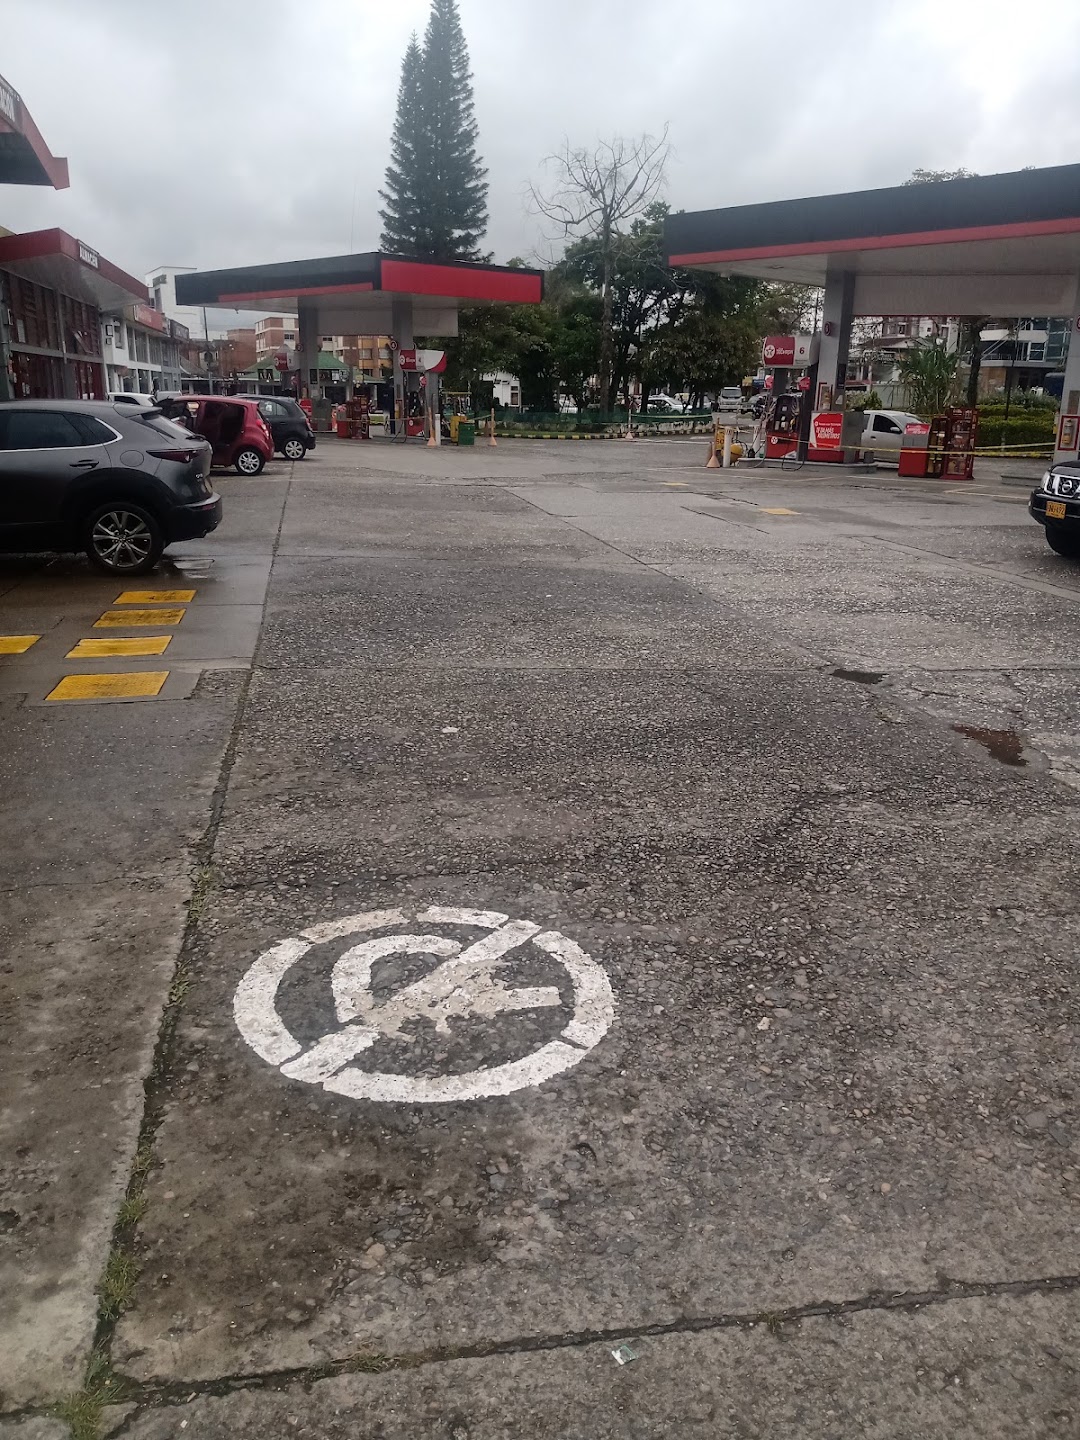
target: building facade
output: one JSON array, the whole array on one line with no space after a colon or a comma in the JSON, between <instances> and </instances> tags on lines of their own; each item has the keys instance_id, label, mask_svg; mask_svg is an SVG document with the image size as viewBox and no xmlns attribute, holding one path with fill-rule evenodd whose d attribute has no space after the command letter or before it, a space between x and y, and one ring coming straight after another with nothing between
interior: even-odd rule
<instances>
[{"instance_id":1,"label":"building facade","mask_svg":"<svg viewBox=\"0 0 1080 1440\"><path fill-rule=\"evenodd\" d=\"M187 327L168 318L148 303L141 303L102 315L102 351L107 393L133 392L147 394L179 391L181 387L181 345L189 338Z\"/></svg>"},{"instance_id":2,"label":"building facade","mask_svg":"<svg viewBox=\"0 0 1080 1440\"><path fill-rule=\"evenodd\" d=\"M298 342L298 322L295 316L278 316L262 316L255 324L255 357L257 362L268 360L272 361L275 355L283 349L287 351L295 350Z\"/></svg>"},{"instance_id":3,"label":"building facade","mask_svg":"<svg viewBox=\"0 0 1080 1440\"><path fill-rule=\"evenodd\" d=\"M0 399L22 398L101 399L107 394L102 339L102 311L122 310L128 304L146 303L144 285L125 273L80 240L56 229L0 236Z\"/></svg>"}]
</instances>

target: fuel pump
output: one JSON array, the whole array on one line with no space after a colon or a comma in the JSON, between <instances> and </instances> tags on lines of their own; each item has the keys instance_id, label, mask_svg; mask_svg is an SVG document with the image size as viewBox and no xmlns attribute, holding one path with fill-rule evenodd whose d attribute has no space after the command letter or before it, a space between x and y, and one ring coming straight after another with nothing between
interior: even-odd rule
<instances>
[{"instance_id":1,"label":"fuel pump","mask_svg":"<svg viewBox=\"0 0 1080 1440\"><path fill-rule=\"evenodd\" d=\"M780 459L796 450L800 435L804 395L800 392L774 395L766 429L766 442L765 455L767 459Z\"/></svg>"}]
</instances>

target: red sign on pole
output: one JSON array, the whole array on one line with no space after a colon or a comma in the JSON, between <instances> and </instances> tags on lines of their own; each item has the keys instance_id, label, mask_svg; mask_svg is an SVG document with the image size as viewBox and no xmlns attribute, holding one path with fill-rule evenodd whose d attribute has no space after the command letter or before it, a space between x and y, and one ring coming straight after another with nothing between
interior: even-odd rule
<instances>
[{"instance_id":1,"label":"red sign on pole","mask_svg":"<svg viewBox=\"0 0 1080 1440\"><path fill-rule=\"evenodd\" d=\"M415 371L417 368L417 353L415 349L403 349L398 350L398 360L401 371Z\"/></svg>"},{"instance_id":2,"label":"red sign on pole","mask_svg":"<svg viewBox=\"0 0 1080 1440\"><path fill-rule=\"evenodd\" d=\"M840 449L843 426L843 416L841 412L821 412L813 416L812 423L813 438L811 444L818 449Z\"/></svg>"},{"instance_id":3,"label":"red sign on pole","mask_svg":"<svg viewBox=\"0 0 1080 1440\"><path fill-rule=\"evenodd\" d=\"M767 336L763 342L762 351L762 361L764 365L772 367L789 367L793 365L795 360L796 344L794 336Z\"/></svg>"},{"instance_id":4,"label":"red sign on pole","mask_svg":"<svg viewBox=\"0 0 1080 1440\"><path fill-rule=\"evenodd\" d=\"M279 372L286 372L289 368L289 358L286 351L279 351L275 358L275 366Z\"/></svg>"},{"instance_id":5,"label":"red sign on pole","mask_svg":"<svg viewBox=\"0 0 1080 1440\"><path fill-rule=\"evenodd\" d=\"M800 377L797 383L798 390L802 392L807 392L810 388L810 380L809 376L805 375Z\"/></svg>"}]
</instances>

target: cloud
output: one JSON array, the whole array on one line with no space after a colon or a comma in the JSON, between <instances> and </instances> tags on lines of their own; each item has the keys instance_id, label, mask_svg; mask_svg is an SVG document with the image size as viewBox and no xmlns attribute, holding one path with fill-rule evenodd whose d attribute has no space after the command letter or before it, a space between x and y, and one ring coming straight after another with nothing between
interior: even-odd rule
<instances>
[{"instance_id":1,"label":"cloud","mask_svg":"<svg viewBox=\"0 0 1080 1440\"><path fill-rule=\"evenodd\" d=\"M674 149L667 194L674 207L692 209L897 183L918 166L994 171L1080 158L1080 114L1071 100L1080 21L1076 0L1042 0L1036 25L1003 0L835 1L824 10L790 0L761 15L741 0L685 0L675 8L644 0L548 0L542 7L459 0L475 76L481 154L489 170L491 223L487 243L498 259L536 252L541 234L523 199L526 186L565 135L574 143L670 127ZM426 24L428 0L332 0L304 9L287 0L263 0L258 7L204 0L151 7L127 0L5 0L4 75L23 96L53 152L69 156L72 185L67 193L5 186L1 222L14 229L61 225L139 277L160 262L211 268L373 249L400 64L409 32Z\"/></svg>"}]
</instances>

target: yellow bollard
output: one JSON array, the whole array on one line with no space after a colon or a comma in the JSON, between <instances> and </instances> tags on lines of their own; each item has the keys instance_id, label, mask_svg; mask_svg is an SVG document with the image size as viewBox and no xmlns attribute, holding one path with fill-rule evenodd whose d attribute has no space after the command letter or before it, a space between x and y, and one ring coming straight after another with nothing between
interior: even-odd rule
<instances>
[{"instance_id":1,"label":"yellow bollard","mask_svg":"<svg viewBox=\"0 0 1080 1440\"><path fill-rule=\"evenodd\" d=\"M489 447L496 447L497 443L495 435L495 413L492 405L490 413L489 426Z\"/></svg>"}]
</instances>

